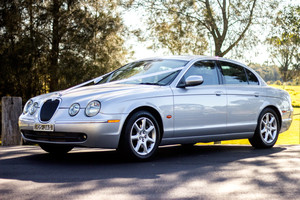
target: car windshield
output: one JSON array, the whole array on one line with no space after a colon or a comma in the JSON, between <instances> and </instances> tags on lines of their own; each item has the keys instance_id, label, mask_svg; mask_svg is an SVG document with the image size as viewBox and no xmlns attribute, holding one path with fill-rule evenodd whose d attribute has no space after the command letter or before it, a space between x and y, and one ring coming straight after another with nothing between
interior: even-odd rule
<instances>
[{"instance_id":1,"label":"car windshield","mask_svg":"<svg viewBox=\"0 0 300 200\"><path fill-rule=\"evenodd\" d=\"M105 76L103 78L99 83L99 84L112 82L116 81L120 81L121 83L132 84L138 84L161 85L167 85L171 83L182 69L183 66L187 64L187 61L177 60L146 60L140 61L130 63L124 66Z\"/></svg>"}]
</instances>

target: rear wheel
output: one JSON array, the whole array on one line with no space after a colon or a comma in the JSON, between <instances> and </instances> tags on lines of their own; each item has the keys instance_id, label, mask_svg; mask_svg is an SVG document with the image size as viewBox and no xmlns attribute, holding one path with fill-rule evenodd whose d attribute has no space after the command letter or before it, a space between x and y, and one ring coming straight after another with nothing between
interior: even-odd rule
<instances>
[{"instance_id":1,"label":"rear wheel","mask_svg":"<svg viewBox=\"0 0 300 200\"><path fill-rule=\"evenodd\" d=\"M273 109L268 108L264 110L263 110L259 117L257 127L255 131L255 133L253 137L249 139L249 141L253 147L258 148L270 148L274 146L278 138L279 131L280 129L280 125L277 114L275 113Z\"/></svg>"},{"instance_id":2,"label":"rear wheel","mask_svg":"<svg viewBox=\"0 0 300 200\"><path fill-rule=\"evenodd\" d=\"M53 144L39 144L40 147L45 151L51 154L60 155L66 154L67 153L73 149L73 146L69 146Z\"/></svg>"},{"instance_id":3,"label":"rear wheel","mask_svg":"<svg viewBox=\"0 0 300 200\"><path fill-rule=\"evenodd\" d=\"M139 160L146 160L152 158L157 150L159 144L160 138L160 131L158 123L154 116L150 113L146 111L138 111L131 116L125 125L121 138L119 149L121 153L126 155L127 157Z\"/></svg>"}]
</instances>

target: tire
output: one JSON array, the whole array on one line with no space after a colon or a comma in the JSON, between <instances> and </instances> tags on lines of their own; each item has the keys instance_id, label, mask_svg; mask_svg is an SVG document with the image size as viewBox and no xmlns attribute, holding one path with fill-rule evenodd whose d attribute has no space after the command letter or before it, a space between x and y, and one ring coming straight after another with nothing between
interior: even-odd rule
<instances>
[{"instance_id":1,"label":"tire","mask_svg":"<svg viewBox=\"0 0 300 200\"><path fill-rule=\"evenodd\" d=\"M146 111L138 111L132 115L124 126L121 137L120 144L118 149L120 153L126 156L127 158L137 160L148 160L152 158L155 154L158 148L160 140L161 135L159 126L157 121L155 117L150 113Z\"/></svg>"},{"instance_id":2,"label":"tire","mask_svg":"<svg viewBox=\"0 0 300 200\"><path fill-rule=\"evenodd\" d=\"M274 146L278 138L279 133L280 129L280 125L277 114L274 110L270 108L265 108L261 113L259 117L257 126L253 137L248 139L250 140L249 141L253 147L258 148L270 148Z\"/></svg>"},{"instance_id":3,"label":"tire","mask_svg":"<svg viewBox=\"0 0 300 200\"><path fill-rule=\"evenodd\" d=\"M56 155L62 155L67 153L73 149L74 148L73 146L69 146L53 144L39 144L40 147L45 151L51 154Z\"/></svg>"}]
</instances>

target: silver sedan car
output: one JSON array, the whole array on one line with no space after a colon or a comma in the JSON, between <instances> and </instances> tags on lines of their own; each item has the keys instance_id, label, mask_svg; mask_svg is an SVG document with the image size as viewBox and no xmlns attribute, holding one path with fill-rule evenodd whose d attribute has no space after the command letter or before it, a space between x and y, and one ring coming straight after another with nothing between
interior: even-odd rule
<instances>
[{"instance_id":1,"label":"silver sedan car","mask_svg":"<svg viewBox=\"0 0 300 200\"><path fill-rule=\"evenodd\" d=\"M108 148L118 149L122 153L129 157L142 160L152 158L160 145L177 144L191 145L199 142L206 142L226 140L248 138L254 148L270 148L276 143L279 133L288 130L292 121L293 110L289 94L285 91L267 86L263 79L252 69L238 62L218 57L192 56L172 56L170 57L157 57L135 61L107 74L63 91L46 94L31 98L26 104L23 112L19 119L19 127L24 140L39 144L41 148L50 153L59 154L66 153L76 146Z\"/></svg>"}]
</instances>

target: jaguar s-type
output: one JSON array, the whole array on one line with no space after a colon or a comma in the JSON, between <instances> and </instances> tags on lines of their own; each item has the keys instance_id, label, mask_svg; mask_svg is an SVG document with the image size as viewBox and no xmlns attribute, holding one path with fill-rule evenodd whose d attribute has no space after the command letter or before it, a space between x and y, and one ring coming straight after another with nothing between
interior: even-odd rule
<instances>
[{"instance_id":1,"label":"jaguar s-type","mask_svg":"<svg viewBox=\"0 0 300 200\"><path fill-rule=\"evenodd\" d=\"M19 128L24 140L39 144L42 149L52 154L64 154L76 146L108 148L116 149L128 157L143 160L153 157L159 145L179 144L192 145L198 142L207 142L247 138L254 148L271 148L276 143L279 133L286 131L291 126L293 110L289 94L285 91L268 86L265 82L254 70L243 64L232 60L217 57L195 56L171 56L144 59L129 63L109 73L63 91L54 92L34 97L27 102L19 119Z\"/></svg>"}]
</instances>

